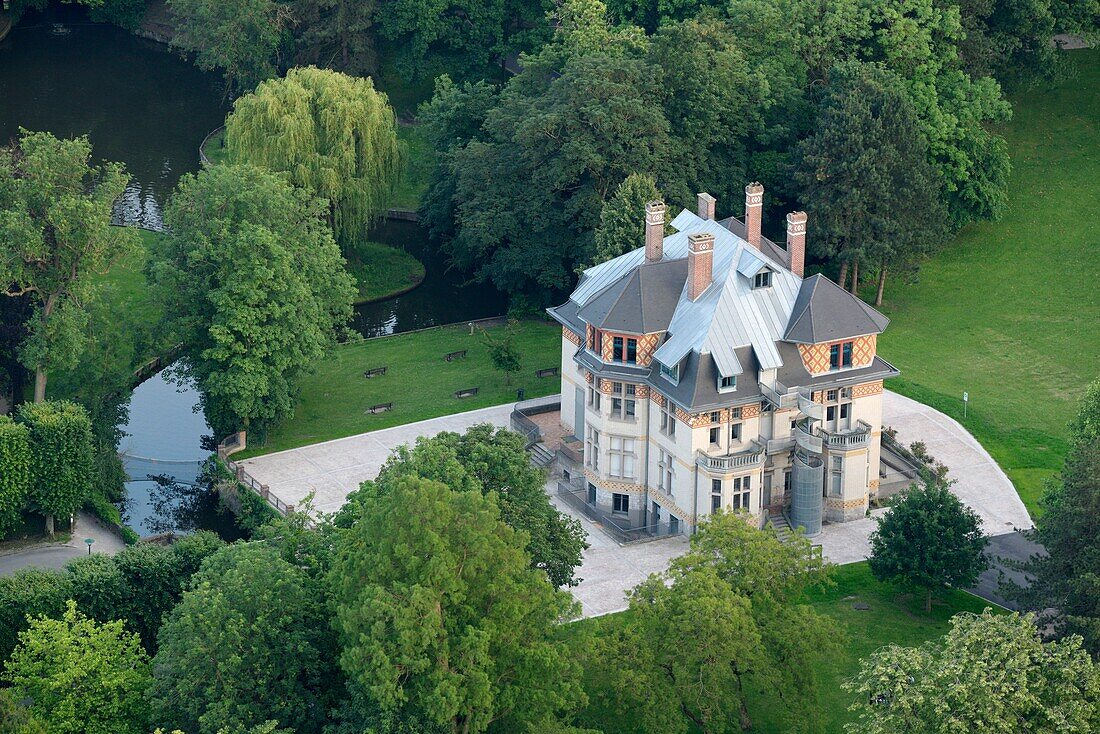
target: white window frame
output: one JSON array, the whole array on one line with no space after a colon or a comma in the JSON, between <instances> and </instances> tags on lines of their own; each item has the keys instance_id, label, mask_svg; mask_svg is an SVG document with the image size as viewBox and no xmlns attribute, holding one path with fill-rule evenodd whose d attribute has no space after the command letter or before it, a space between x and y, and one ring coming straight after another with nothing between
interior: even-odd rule
<instances>
[{"instance_id":1,"label":"white window frame","mask_svg":"<svg viewBox=\"0 0 1100 734\"><path fill-rule=\"evenodd\" d=\"M736 375L732 376L722 376L720 375L718 379L717 390L720 393L727 393L736 391L737 387L737 379ZM728 385L722 384L727 380L732 380L732 384Z\"/></svg>"},{"instance_id":2,"label":"white window frame","mask_svg":"<svg viewBox=\"0 0 1100 734\"><path fill-rule=\"evenodd\" d=\"M612 515L629 515L629 509L630 495L625 493L612 493Z\"/></svg>"},{"instance_id":3,"label":"white window frame","mask_svg":"<svg viewBox=\"0 0 1100 734\"><path fill-rule=\"evenodd\" d=\"M608 476L635 481L636 473L636 466L635 439L631 437L616 436L612 435L609 439L609 459Z\"/></svg>"},{"instance_id":4,"label":"white window frame","mask_svg":"<svg viewBox=\"0 0 1100 734\"><path fill-rule=\"evenodd\" d=\"M612 386L611 417L620 420L634 422L636 418L636 385L629 383L613 382Z\"/></svg>"},{"instance_id":5,"label":"white window frame","mask_svg":"<svg viewBox=\"0 0 1100 734\"><path fill-rule=\"evenodd\" d=\"M666 399L660 407L660 431L665 435L669 437L675 437L677 419L675 413L675 409L670 401Z\"/></svg>"},{"instance_id":6,"label":"white window frame","mask_svg":"<svg viewBox=\"0 0 1100 734\"><path fill-rule=\"evenodd\" d=\"M599 431L591 427L588 427L588 435L586 436L585 457L585 464L595 471L599 472Z\"/></svg>"},{"instance_id":7,"label":"white window frame","mask_svg":"<svg viewBox=\"0 0 1100 734\"><path fill-rule=\"evenodd\" d=\"M680 377L679 370L679 363L672 366L669 366L662 363L661 362L660 373L663 378L674 385L678 385Z\"/></svg>"},{"instance_id":8,"label":"white window frame","mask_svg":"<svg viewBox=\"0 0 1100 734\"><path fill-rule=\"evenodd\" d=\"M767 269L764 269L754 275L753 280L753 289L767 288L771 287L772 275L771 271Z\"/></svg>"}]
</instances>

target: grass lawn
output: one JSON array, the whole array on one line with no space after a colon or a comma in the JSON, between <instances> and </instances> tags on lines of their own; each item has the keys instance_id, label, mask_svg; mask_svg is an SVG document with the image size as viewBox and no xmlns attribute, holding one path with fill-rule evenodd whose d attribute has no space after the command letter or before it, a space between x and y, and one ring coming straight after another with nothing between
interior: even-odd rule
<instances>
[{"instance_id":1,"label":"grass lawn","mask_svg":"<svg viewBox=\"0 0 1100 734\"><path fill-rule=\"evenodd\" d=\"M921 600L903 592L891 585L878 582L872 577L868 564L864 562L837 567L834 574L836 587L809 600L816 609L835 620L838 630L847 634L842 654L825 662L817 671L822 691L819 709L826 732L842 734L844 723L854 719L848 708L854 698L841 688L841 683L855 674L860 660L876 650L891 643L907 646L914 646L947 633L949 618L960 612L980 613L989 603L963 591L952 591L934 602L931 615L924 614ZM773 692L760 692L748 708L754 723L753 732L772 733L788 731L775 713L775 697ZM598 635L610 626L623 624L625 612L597 619L585 620L568 625L563 630L568 639L583 644L584 632L593 631ZM629 712L600 710L593 707L586 712L586 719L580 723L598 728L603 724L618 722L611 730L618 731L625 729L622 717ZM867 603L871 610L857 611L852 607L857 600ZM585 652L579 649L577 657L584 658Z\"/></svg>"},{"instance_id":2,"label":"grass lawn","mask_svg":"<svg viewBox=\"0 0 1100 734\"><path fill-rule=\"evenodd\" d=\"M203 152L212 164L222 163L226 160L228 153L225 144L225 131L224 128L218 132L207 140L203 148Z\"/></svg>"},{"instance_id":3,"label":"grass lawn","mask_svg":"<svg viewBox=\"0 0 1100 734\"><path fill-rule=\"evenodd\" d=\"M1067 427L1088 384L1100 375L1100 229L1094 221L1100 209L1100 97L1100 50L1072 51L1079 67L1079 76L1056 85L1030 89L1013 97L1015 117L1003 130L1012 155L1009 207L1001 221L970 226L942 253L923 266L917 284L888 283L884 307L892 322L879 341L880 354L900 367L903 376L887 386L958 418L980 440L1010 477L1034 517L1044 480L1060 469L1067 446ZM968 418L963 419L962 391L969 392Z\"/></svg>"},{"instance_id":4,"label":"grass lawn","mask_svg":"<svg viewBox=\"0 0 1100 734\"><path fill-rule=\"evenodd\" d=\"M504 375L493 368L484 339L477 327L473 336L467 326L440 328L368 340L338 347L332 356L319 365L316 373L304 384L294 417L241 455L248 456L272 452L398 425L514 401L517 389L523 388L528 398L557 393L560 389L559 378L536 379L534 371L560 364L560 325L536 321L523 321L516 325L515 341L522 358L522 367L506 385ZM364 413L367 407L389 402L395 403L392 410L377 414ZM365 370L387 366L387 375L365 380ZM475 397L455 399L454 392L478 386L479 392ZM447 363L444 354L467 349L467 358ZM493 327L494 335L505 327Z\"/></svg>"},{"instance_id":5,"label":"grass lawn","mask_svg":"<svg viewBox=\"0 0 1100 734\"><path fill-rule=\"evenodd\" d=\"M424 279L425 267L421 262L400 248L373 242L367 242L360 245L348 258L348 269L355 279L358 287L358 292L355 302L362 303L382 299L407 290L419 284Z\"/></svg>"},{"instance_id":6,"label":"grass lawn","mask_svg":"<svg viewBox=\"0 0 1100 734\"><path fill-rule=\"evenodd\" d=\"M159 232L137 229L142 245L140 250L129 257L115 264L102 278L103 292L102 297L108 300L120 314L124 314L132 323L156 324L160 318L160 309L154 302L143 270L148 253L154 240L162 236Z\"/></svg>"}]
</instances>

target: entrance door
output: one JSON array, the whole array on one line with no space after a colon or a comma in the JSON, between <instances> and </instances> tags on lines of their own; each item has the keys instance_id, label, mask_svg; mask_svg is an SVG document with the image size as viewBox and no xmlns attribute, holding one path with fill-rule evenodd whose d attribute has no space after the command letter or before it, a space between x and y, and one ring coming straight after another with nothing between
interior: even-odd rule
<instances>
[{"instance_id":1,"label":"entrance door","mask_svg":"<svg viewBox=\"0 0 1100 734\"><path fill-rule=\"evenodd\" d=\"M669 530L670 534L675 535L679 533L679 519L677 516L670 514L669 521Z\"/></svg>"},{"instance_id":2,"label":"entrance door","mask_svg":"<svg viewBox=\"0 0 1100 734\"><path fill-rule=\"evenodd\" d=\"M660 514L660 505L654 501L652 504L652 519L650 525L654 528L656 532L659 532L661 519Z\"/></svg>"},{"instance_id":3,"label":"entrance door","mask_svg":"<svg viewBox=\"0 0 1100 734\"><path fill-rule=\"evenodd\" d=\"M585 406L584 397L584 393L581 387L575 387L575 411L574 436L579 440L583 441L585 433L584 426Z\"/></svg>"},{"instance_id":4,"label":"entrance door","mask_svg":"<svg viewBox=\"0 0 1100 734\"><path fill-rule=\"evenodd\" d=\"M597 500L597 493L596 488L591 482L587 486L588 489L587 494L587 502L591 505L595 505Z\"/></svg>"},{"instance_id":5,"label":"entrance door","mask_svg":"<svg viewBox=\"0 0 1100 734\"><path fill-rule=\"evenodd\" d=\"M766 508L772 504L772 472L765 472L763 479L763 504Z\"/></svg>"}]
</instances>

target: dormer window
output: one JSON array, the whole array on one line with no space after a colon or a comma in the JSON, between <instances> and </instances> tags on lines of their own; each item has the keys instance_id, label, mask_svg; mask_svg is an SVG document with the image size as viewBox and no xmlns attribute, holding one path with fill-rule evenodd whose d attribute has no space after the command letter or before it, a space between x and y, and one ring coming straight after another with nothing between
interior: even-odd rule
<instances>
[{"instance_id":1,"label":"dormer window","mask_svg":"<svg viewBox=\"0 0 1100 734\"><path fill-rule=\"evenodd\" d=\"M771 277L772 273L770 270L764 269L757 273L753 278L753 289L766 288L771 287Z\"/></svg>"},{"instance_id":2,"label":"dormer window","mask_svg":"<svg viewBox=\"0 0 1100 734\"><path fill-rule=\"evenodd\" d=\"M736 390L736 376L720 376L718 382L718 392L730 392Z\"/></svg>"},{"instance_id":3,"label":"dormer window","mask_svg":"<svg viewBox=\"0 0 1100 734\"><path fill-rule=\"evenodd\" d=\"M852 367L854 341L846 341L830 345L830 370L837 370Z\"/></svg>"},{"instance_id":4,"label":"dormer window","mask_svg":"<svg viewBox=\"0 0 1100 734\"><path fill-rule=\"evenodd\" d=\"M612 359L616 362L623 362L629 364L635 364L637 359L637 339L614 336L613 341Z\"/></svg>"},{"instance_id":5,"label":"dormer window","mask_svg":"<svg viewBox=\"0 0 1100 734\"><path fill-rule=\"evenodd\" d=\"M678 384L679 380L679 363L670 367L663 364L661 364L661 370L660 370L662 377L674 384Z\"/></svg>"}]
</instances>

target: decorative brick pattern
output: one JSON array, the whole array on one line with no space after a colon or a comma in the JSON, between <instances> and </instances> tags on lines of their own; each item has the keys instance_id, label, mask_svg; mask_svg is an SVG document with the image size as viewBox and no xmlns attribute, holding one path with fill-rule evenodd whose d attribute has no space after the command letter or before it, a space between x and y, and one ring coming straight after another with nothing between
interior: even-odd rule
<instances>
[{"instance_id":1,"label":"decorative brick pattern","mask_svg":"<svg viewBox=\"0 0 1100 734\"><path fill-rule=\"evenodd\" d=\"M815 375L828 372L830 366L829 359L831 346L834 342L807 345L799 344L798 349L805 368L809 373ZM853 367L859 367L869 365L873 360L876 353L877 341L877 335L871 335L860 337L854 340L852 353Z\"/></svg>"},{"instance_id":2,"label":"decorative brick pattern","mask_svg":"<svg viewBox=\"0 0 1100 734\"><path fill-rule=\"evenodd\" d=\"M586 480L601 489L613 492L632 494L643 494L645 489L642 485L635 483L630 483L621 481L604 479L590 469L586 468L584 474Z\"/></svg>"},{"instance_id":3,"label":"decorative brick pattern","mask_svg":"<svg viewBox=\"0 0 1100 734\"><path fill-rule=\"evenodd\" d=\"M584 377L586 382L589 383L593 383L593 375L594 374L589 371L584 371Z\"/></svg>"},{"instance_id":4,"label":"decorative brick pattern","mask_svg":"<svg viewBox=\"0 0 1100 734\"><path fill-rule=\"evenodd\" d=\"M602 351L601 358L606 362L613 362L614 346L614 340L613 335L608 332L602 332Z\"/></svg>"},{"instance_id":5,"label":"decorative brick pattern","mask_svg":"<svg viewBox=\"0 0 1100 734\"><path fill-rule=\"evenodd\" d=\"M613 391L613 382L605 379L601 379L599 383L599 389L601 393L607 394L611 394Z\"/></svg>"},{"instance_id":6,"label":"decorative brick pattern","mask_svg":"<svg viewBox=\"0 0 1100 734\"><path fill-rule=\"evenodd\" d=\"M880 479L874 479L869 481L868 485L869 489L873 490L877 490L880 485Z\"/></svg>"},{"instance_id":7,"label":"decorative brick pattern","mask_svg":"<svg viewBox=\"0 0 1100 734\"><path fill-rule=\"evenodd\" d=\"M852 398L859 398L883 393L883 381L877 381L875 382L854 386L852 390Z\"/></svg>"},{"instance_id":8,"label":"decorative brick pattern","mask_svg":"<svg viewBox=\"0 0 1100 734\"><path fill-rule=\"evenodd\" d=\"M757 403L753 403L753 404L742 406L742 411L741 415L743 420L744 419L759 417L761 413L761 406Z\"/></svg>"},{"instance_id":9,"label":"decorative brick pattern","mask_svg":"<svg viewBox=\"0 0 1100 734\"><path fill-rule=\"evenodd\" d=\"M659 345L661 335L657 333L642 335L638 340L636 362L638 366L647 366L651 365L653 355Z\"/></svg>"},{"instance_id":10,"label":"decorative brick pattern","mask_svg":"<svg viewBox=\"0 0 1100 734\"><path fill-rule=\"evenodd\" d=\"M572 330L567 327L563 326L562 331L563 338L579 347L582 342L581 337L573 332Z\"/></svg>"},{"instance_id":11,"label":"decorative brick pattern","mask_svg":"<svg viewBox=\"0 0 1100 734\"><path fill-rule=\"evenodd\" d=\"M664 396L655 390L649 391L649 399L659 407L663 407L666 400Z\"/></svg>"},{"instance_id":12,"label":"decorative brick pattern","mask_svg":"<svg viewBox=\"0 0 1100 734\"><path fill-rule=\"evenodd\" d=\"M847 510L859 508L867 504L868 500L866 496L865 497L846 501L836 498L826 498L825 504L826 508L832 509Z\"/></svg>"},{"instance_id":13,"label":"decorative brick pattern","mask_svg":"<svg viewBox=\"0 0 1100 734\"><path fill-rule=\"evenodd\" d=\"M637 385L635 388L635 394L638 399L643 399L647 398L650 394L650 388L646 385Z\"/></svg>"},{"instance_id":14,"label":"decorative brick pattern","mask_svg":"<svg viewBox=\"0 0 1100 734\"><path fill-rule=\"evenodd\" d=\"M650 494L664 510L674 514L682 520L694 522L695 518L693 514L683 509L668 495L659 489L655 488L650 488Z\"/></svg>"}]
</instances>

